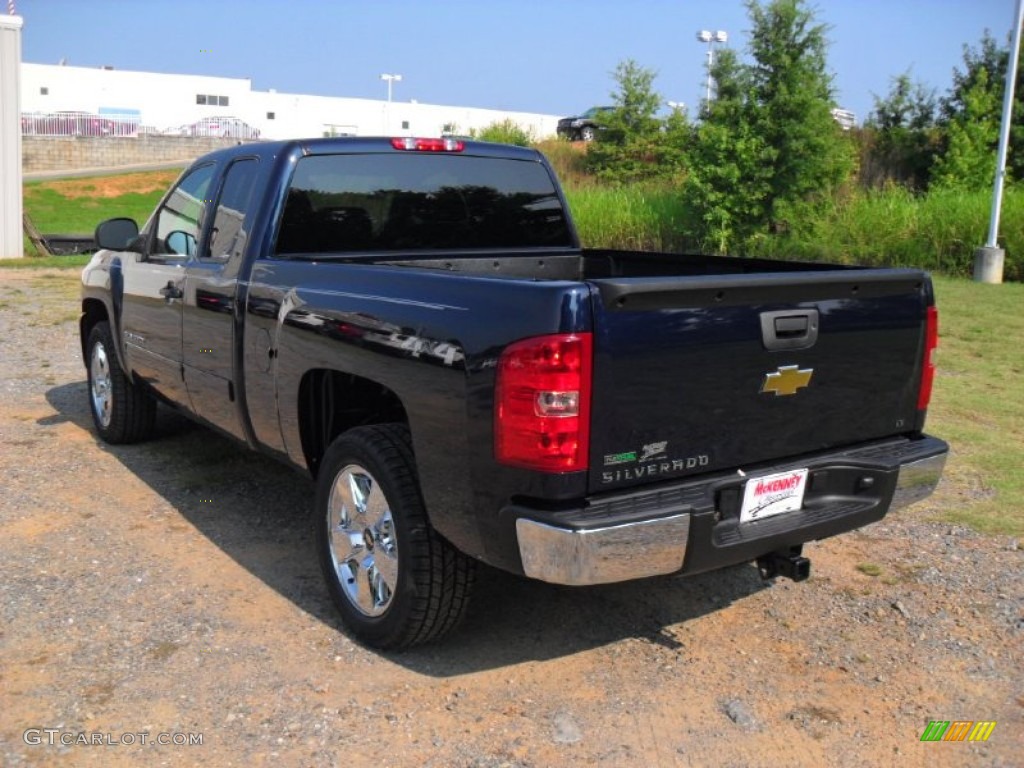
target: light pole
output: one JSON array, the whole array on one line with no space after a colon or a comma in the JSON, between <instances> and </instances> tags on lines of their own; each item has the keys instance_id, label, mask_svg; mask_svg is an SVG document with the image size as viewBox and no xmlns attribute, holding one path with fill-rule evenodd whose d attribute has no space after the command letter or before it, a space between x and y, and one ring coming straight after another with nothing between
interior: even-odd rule
<instances>
[{"instance_id":1,"label":"light pole","mask_svg":"<svg viewBox=\"0 0 1024 768\"><path fill-rule=\"evenodd\" d=\"M380 79L387 82L387 100L390 104L392 100L392 88L394 82L399 82L403 79L401 74L394 74L384 73L380 75Z\"/></svg>"},{"instance_id":2,"label":"light pole","mask_svg":"<svg viewBox=\"0 0 1024 768\"><path fill-rule=\"evenodd\" d=\"M1022 29L1024 25L1024 0L1018 0L1017 4L1012 46L1007 68L1001 124L994 183L988 238L985 245L975 250L973 276L975 281L986 283L1002 283L1003 277L1005 252L997 244L1005 174L1006 158L1008 147L1014 97L1014 89L1019 59Z\"/></svg>"},{"instance_id":3,"label":"light pole","mask_svg":"<svg viewBox=\"0 0 1024 768\"><path fill-rule=\"evenodd\" d=\"M707 30L701 30L696 35L698 41L708 44L707 61L707 84L706 103L705 110L710 111L712 81L713 49L714 43L726 43L728 39L727 32L719 30L713 33Z\"/></svg>"}]
</instances>

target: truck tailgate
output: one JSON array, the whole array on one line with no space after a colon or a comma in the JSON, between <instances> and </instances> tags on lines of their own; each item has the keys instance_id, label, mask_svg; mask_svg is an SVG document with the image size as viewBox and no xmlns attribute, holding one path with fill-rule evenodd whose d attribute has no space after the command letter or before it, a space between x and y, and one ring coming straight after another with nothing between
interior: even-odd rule
<instances>
[{"instance_id":1,"label":"truck tailgate","mask_svg":"<svg viewBox=\"0 0 1024 768\"><path fill-rule=\"evenodd\" d=\"M783 459L915 430L927 307L933 303L929 278L918 270L843 270L754 275L591 279L595 321L592 413L602 415L592 423L589 486L591 493L725 469L749 469L759 462Z\"/></svg>"}]
</instances>

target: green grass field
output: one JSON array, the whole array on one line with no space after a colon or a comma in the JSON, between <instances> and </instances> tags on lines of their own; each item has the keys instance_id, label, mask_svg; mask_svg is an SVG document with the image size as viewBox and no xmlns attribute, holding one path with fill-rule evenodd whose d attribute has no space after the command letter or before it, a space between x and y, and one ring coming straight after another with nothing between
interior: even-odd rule
<instances>
[{"instance_id":1,"label":"green grass field","mask_svg":"<svg viewBox=\"0 0 1024 768\"><path fill-rule=\"evenodd\" d=\"M1024 284L982 285L964 279L936 276L935 283L940 315L939 365L927 430L951 442L953 451L941 492L936 498L940 517L992 533L1024 535L1024 353L1020 352L1024 334ZM63 182L27 183L24 205L42 232L91 231L101 219L127 215L142 223L177 172L167 172L163 178L138 174ZM613 190L592 186L569 189L569 200L587 246L675 251L680 243L673 224L682 214L672 196L663 190ZM924 237L945 218L956 219L960 206L954 198L935 199L936 210L926 215L912 207L926 203L904 199L893 203L895 216ZM849 223L864 243L872 231L880 243L894 238L893 221L878 213L887 204L881 198L864 203L875 211L858 224ZM61 266L80 270L88 256L0 261L0 268ZM1014 212L1004 221L1024 238L1024 224ZM982 213L978 203L961 203L974 219ZM152 187L145 192L113 193L139 186ZM1019 192L1014 207L1024 203L1023 191Z\"/></svg>"},{"instance_id":2,"label":"green grass field","mask_svg":"<svg viewBox=\"0 0 1024 768\"><path fill-rule=\"evenodd\" d=\"M946 520L962 522L989 533L1024 534L1024 352L1020 351L1024 333L1024 284L985 285L964 280L935 278L940 330L938 368L927 430L949 441L953 450L944 481L953 497L941 514Z\"/></svg>"}]
</instances>

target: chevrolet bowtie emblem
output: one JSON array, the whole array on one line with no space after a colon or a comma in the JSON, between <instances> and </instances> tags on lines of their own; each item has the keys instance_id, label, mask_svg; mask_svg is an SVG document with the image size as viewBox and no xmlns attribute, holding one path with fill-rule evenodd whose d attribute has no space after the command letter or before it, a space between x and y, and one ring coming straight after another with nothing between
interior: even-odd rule
<instances>
[{"instance_id":1,"label":"chevrolet bowtie emblem","mask_svg":"<svg viewBox=\"0 0 1024 768\"><path fill-rule=\"evenodd\" d=\"M808 386L813 374L813 369L799 369L797 365L779 367L776 372L766 373L760 392L764 393L769 392L778 396L796 395L798 389Z\"/></svg>"}]
</instances>

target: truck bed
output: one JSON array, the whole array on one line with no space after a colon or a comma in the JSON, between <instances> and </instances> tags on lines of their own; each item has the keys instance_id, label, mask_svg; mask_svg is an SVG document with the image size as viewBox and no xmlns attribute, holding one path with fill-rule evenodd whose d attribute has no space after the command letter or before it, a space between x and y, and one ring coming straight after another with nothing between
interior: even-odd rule
<instances>
[{"instance_id":1,"label":"truck bed","mask_svg":"<svg viewBox=\"0 0 1024 768\"><path fill-rule=\"evenodd\" d=\"M916 410L925 343L924 318L932 301L930 284L922 272L911 269L870 269L789 261L586 249L529 256L516 254L374 259L377 265L446 272L459 282L476 277L513 280L583 282L589 287L594 334L593 412L602 414L590 433L589 491L595 493L718 471L751 469L762 462L851 446L897 435L911 435L922 428L924 414ZM774 380L799 377L795 387L775 388ZM493 282L478 289L496 295L502 291Z\"/></svg>"},{"instance_id":2,"label":"truck bed","mask_svg":"<svg viewBox=\"0 0 1024 768\"><path fill-rule=\"evenodd\" d=\"M390 256L349 256L345 260L355 263L372 263L512 279L563 280L575 281L619 277L665 277L836 271L859 271L854 267L819 263L687 254L642 252L601 249L583 249L568 251L518 253L476 254L471 252L460 255L438 257L431 255L413 258Z\"/></svg>"}]
</instances>

